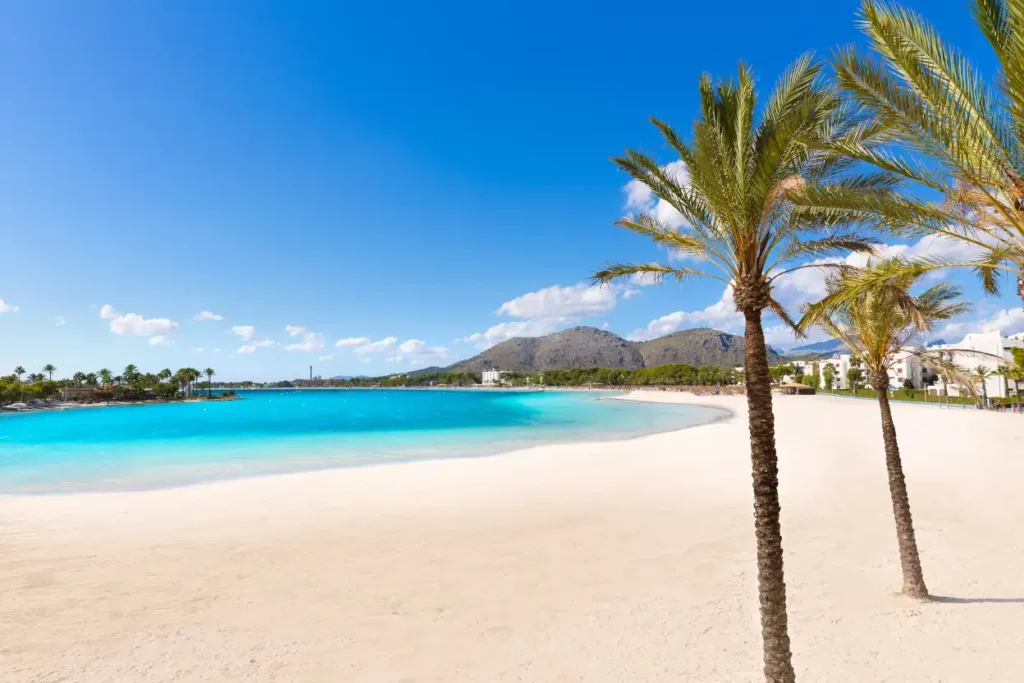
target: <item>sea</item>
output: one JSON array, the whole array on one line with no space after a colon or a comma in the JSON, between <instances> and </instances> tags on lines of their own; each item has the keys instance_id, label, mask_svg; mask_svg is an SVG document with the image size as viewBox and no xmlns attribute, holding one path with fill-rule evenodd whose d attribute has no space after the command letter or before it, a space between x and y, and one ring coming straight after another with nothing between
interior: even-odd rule
<instances>
[{"instance_id":1,"label":"sea","mask_svg":"<svg viewBox=\"0 0 1024 683\"><path fill-rule=\"evenodd\" d=\"M618 440L710 422L724 415L719 408L613 400L615 392L409 389L294 390L241 390L239 400L80 408L0 414L0 495L140 490L187 485L212 480L416 460L484 456L550 443Z\"/></svg>"}]
</instances>

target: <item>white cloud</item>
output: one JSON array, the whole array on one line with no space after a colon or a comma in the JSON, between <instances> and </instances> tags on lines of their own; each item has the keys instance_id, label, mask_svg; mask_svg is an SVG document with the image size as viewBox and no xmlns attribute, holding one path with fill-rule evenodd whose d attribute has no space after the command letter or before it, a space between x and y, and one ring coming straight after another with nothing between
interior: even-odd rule
<instances>
[{"instance_id":1,"label":"white cloud","mask_svg":"<svg viewBox=\"0 0 1024 683\"><path fill-rule=\"evenodd\" d=\"M628 182L624 188L627 197L626 208L633 210L637 210L648 213L670 227L678 229L687 224L682 216L669 204L663 200L655 197L651 189L639 181L634 179ZM679 183L684 186L689 185L689 175L685 163L681 160L676 160L662 167L665 171Z\"/></svg>"},{"instance_id":2,"label":"white cloud","mask_svg":"<svg viewBox=\"0 0 1024 683\"><path fill-rule=\"evenodd\" d=\"M322 333L316 332L306 332L304 328L293 328L287 332L292 336L302 335L302 341L285 346L285 351L302 351L309 352L322 350L324 347L324 338ZM300 331L293 331L296 329Z\"/></svg>"},{"instance_id":3,"label":"white cloud","mask_svg":"<svg viewBox=\"0 0 1024 683\"><path fill-rule=\"evenodd\" d=\"M288 335L294 337L304 334L306 332L306 328L301 326L286 325L285 330Z\"/></svg>"},{"instance_id":4,"label":"white cloud","mask_svg":"<svg viewBox=\"0 0 1024 683\"><path fill-rule=\"evenodd\" d=\"M563 324L556 320L545 319L543 320L535 320L508 322L503 322L495 325L480 333L475 333L461 338L461 342L473 345L480 350L485 350L503 341L516 337L528 337L545 335L554 331Z\"/></svg>"},{"instance_id":5,"label":"white cloud","mask_svg":"<svg viewBox=\"0 0 1024 683\"><path fill-rule=\"evenodd\" d=\"M223 320L223 316L219 314L206 310L204 310L192 316L192 321L204 321L208 320L219 321Z\"/></svg>"},{"instance_id":6,"label":"white cloud","mask_svg":"<svg viewBox=\"0 0 1024 683\"><path fill-rule=\"evenodd\" d=\"M19 309L19 307L12 304L8 304L2 299L0 299L0 313L4 313L17 312Z\"/></svg>"},{"instance_id":7,"label":"white cloud","mask_svg":"<svg viewBox=\"0 0 1024 683\"><path fill-rule=\"evenodd\" d=\"M332 354L322 355L317 358L320 362L327 361L333 359L333 358L335 354L331 353Z\"/></svg>"},{"instance_id":8,"label":"white cloud","mask_svg":"<svg viewBox=\"0 0 1024 683\"><path fill-rule=\"evenodd\" d=\"M631 341L645 341L672 333L684 326L693 327L709 327L725 331L737 331L743 328L743 316L736 310L733 298L732 286L727 286L718 302L697 311L677 311L652 320L646 327L637 329L626 338Z\"/></svg>"},{"instance_id":9,"label":"white cloud","mask_svg":"<svg viewBox=\"0 0 1024 683\"><path fill-rule=\"evenodd\" d=\"M355 348L355 352L359 354L380 353L388 352L394 350L398 341L397 337L391 336L375 342L371 341Z\"/></svg>"},{"instance_id":10,"label":"white cloud","mask_svg":"<svg viewBox=\"0 0 1024 683\"><path fill-rule=\"evenodd\" d=\"M643 272L645 273L634 273L629 279L630 283L641 287L654 285L658 284L658 275L655 273Z\"/></svg>"},{"instance_id":11,"label":"white cloud","mask_svg":"<svg viewBox=\"0 0 1024 683\"><path fill-rule=\"evenodd\" d=\"M255 330L254 326L233 326L230 331L244 340L249 340L253 337Z\"/></svg>"},{"instance_id":12,"label":"white cloud","mask_svg":"<svg viewBox=\"0 0 1024 683\"><path fill-rule=\"evenodd\" d=\"M612 311L619 299L631 299L641 291L631 284L594 284L580 282L571 286L555 285L528 293L503 303L495 313L522 320L499 323L482 332L462 337L454 341L471 344L482 350L513 337L544 335L588 317L600 316ZM642 286L641 278L632 284Z\"/></svg>"},{"instance_id":13,"label":"white cloud","mask_svg":"<svg viewBox=\"0 0 1024 683\"><path fill-rule=\"evenodd\" d=\"M558 318L567 319L600 315L608 312L614 308L617 295L624 290L621 286L605 284L595 285L582 282L572 286L553 286L525 294L502 304L496 314L517 318Z\"/></svg>"},{"instance_id":14,"label":"white cloud","mask_svg":"<svg viewBox=\"0 0 1024 683\"><path fill-rule=\"evenodd\" d=\"M268 347L277 345L277 343L269 339L265 339L263 340L248 343L238 348L235 353L244 354L253 353L258 348Z\"/></svg>"},{"instance_id":15,"label":"white cloud","mask_svg":"<svg viewBox=\"0 0 1024 683\"><path fill-rule=\"evenodd\" d=\"M140 336L149 337L149 344L154 346L169 345L171 341L170 336L177 332L179 324L166 318L146 318L136 313L119 314L110 304L104 304L100 310L100 318L110 320L110 330L117 335Z\"/></svg>"},{"instance_id":16,"label":"white cloud","mask_svg":"<svg viewBox=\"0 0 1024 683\"><path fill-rule=\"evenodd\" d=\"M66 325L66 319L62 316L51 316L50 319L54 324L54 325L58 327Z\"/></svg>"},{"instance_id":17,"label":"white cloud","mask_svg":"<svg viewBox=\"0 0 1024 683\"><path fill-rule=\"evenodd\" d=\"M338 340L334 345L336 347L342 348L363 346L368 344L372 341L366 337L352 337Z\"/></svg>"},{"instance_id":18,"label":"white cloud","mask_svg":"<svg viewBox=\"0 0 1024 683\"><path fill-rule=\"evenodd\" d=\"M377 341L372 341L366 337L349 338L340 340L335 343L335 347L351 348L362 357L362 362L369 362L367 355L376 353L391 354L385 358L385 362L393 363L406 362L422 365L439 362L447 359L450 353L448 348L440 346L432 346L421 340L412 339L399 343L398 337L390 336Z\"/></svg>"},{"instance_id":19,"label":"white cloud","mask_svg":"<svg viewBox=\"0 0 1024 683\"><path fill-rule=\"evenodd\" d=\"M945 327L929 336L929 338L942 338L948 343L957 343L967 334L971 333L999 331L1004 336L1013 335L1024 331L1024 309L1017 308L999 310L986 318L948 323Z\"/></svg>"},{"instance_id":20,"label":"white cloud","mask_svg":"<svg viewBox=\"0 0 1024 683\"><path fill-rule=\"evenodd\" d=\"M205 348L201 346L197 347L195 347L191 350L196 353L203 353L205 350Z\"/></svg>"}]
</instances>

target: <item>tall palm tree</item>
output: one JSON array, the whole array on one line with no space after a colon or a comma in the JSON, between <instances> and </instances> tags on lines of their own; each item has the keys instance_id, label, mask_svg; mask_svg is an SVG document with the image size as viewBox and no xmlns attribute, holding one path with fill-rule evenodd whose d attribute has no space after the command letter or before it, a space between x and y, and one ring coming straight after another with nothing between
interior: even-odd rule
<instances>
[{"instance_id":1,"label":"tall palm tree","mask_svg":"<svg viewBox=\"0 0 1024 683\"><path fill-rule=\"evenodd\" d=\"M84 383L86 378L85 373L79 371L74 374L72 379L76 385L80 385Z\"/></svg>"},{"instance_id":2,"label":"tall palm tree","mask_svg":"<svg viewBox=\"0 0 1024 683\"><path fill-rule=\"evenodd\" d=\"M160 381L167 382L172 376L172 372L167 368L160 370L160 372L156 374Z\"/></svg>"},{"instance_id":3,"label":"tall palm tree","mask_svg":"<svg viewBox=\"0 0 1024 683\"><path fill-rule=\"evenodd\" d=\"M861 359L879 404L889 484L903 576L903 593L914 598L926 598L928 594L922 571L896 432L888 396L890 385L889 370L901 352L916 355L924 364L941 365L943 372L956 372L935 353L916 349L912 344L924 332L933 329L935 324L965 312L968 307L954 300L961 294L959 288L942 283L916 296L909 293L921 275L908 274L884 287L862 293L852 300L841 295L846 284L842 274L828 278L829 295L818 303L805 307L805 314L800 324L803 331L816 324L833 337L842 342ZM962 381L970 383L970 376L961 376ZM847 278L855 273L846 270Z\"/></svg>"},{"instance_id":4,"label":"tall palm tree","mask_svg":"<svg viewBox=\"0 0 1024 683\"><path fill-rule=\"evenodd\" d=\"M872 0L862 2L860 23L876 55L868 56L851 47L839 51L835 60L838 84L875 117L880 134L890 143L882 150L841 142L831 148L942 193L947 201L941 207L920 202L894 221L916 224L922 232L955 240L976 255L962 260L926 256L905 264L919 271L955 265L974 267L988 293L997 292L1000 271L1016 277L1017 293L1024 301L1024 39L1024 5L1018 0L972 0L974 19L995 53L999 71L989 84L964 56L946 43L932 25L914 11ZM864 273L859 286L865 289L888 274Z\"/></svg>"},{"instance_id":5,"label":"tall palm tree","mask_svg":"<svg viewBox=\"0 0 1024 683\"><path fill-rule=\"evenodd\" d=\"M52 374L58 369L52 364L46 364L42 369L43 372L48 373L48 379L52 381Z\"/></svg>"},{"instance_id":6,"label":"tall palm tree","mask_svg":"<svg viewBox=\"0 0 1024 683\"><path fill-rule=\"evenodd\" d=\"M209 399L212 395L212 377L216 374L214 370L208 367L204 370L204 374L207 376L208 384L208 391L207 395Z\"/></svg>"},{"instance_id":7,"label":"tall palm tree","mask_svg":"<svg viewBox=\"0 0 1024 683\"><path fill-rule=\"evenodd\" d=\"M104 387L109 386L113 380L113 376L111 370L104 368L98 371L98 375Z\"/></svg>"},{"instance_id":8,"label":"tall palm tree","mask_svg":"<svg viewBox=\"0 0 1024 683\"><path fill-rule=\"evenodd\" d=\"M987 409L988 405L987 387L986 383L987 379L995 374L991 369L983 365L978 365L973 372L974 378L976 378L981 387L982 399L982 409Z\"/></svg>"},{"instance_id":9,"label":"tall palm tree","mask_svg":"<svg viewBox=\"0 0 1024 683\"><path fill-rule=\"evenodd\" d=\"M755 526L765 679L771 683L787 683L794 680L788 630L771 383L762 318L766 311L790 325L794 323L774 295L775 280L794 270L823 266L809 261L872 249L863 235L848 227L857 207L800 209L791 200L795 194L859 190L861 198L892 199L894 183L889 174L848 175L842 162L808 148L809 142L870 145L870 127L848 118L837 92L822 82L821 67L806 55L786 71L759 112L751 70L741 64L737 81L714 82L704 74L699 83L701 109L690 140L684 140L668 124L653 120L685 169L683 175L634 150L613 161L680 215L686 228L679 231L648 212L618 221L624 228L698 261L694 268L657 263L612 264L594 275L599 283L642 274L657 281L706 277L724 283L745 320L745 373L748 401Z\"/></svg>"},{"instance_id":10,"label":"tall palm tree","mask_svg":"<svg viewBox=\"0 0 1024 683\"><path fill-rule=\"evenodd\" d=\"M21 378L26 372L25 368L19 365L14 370L14 374L17 376L19 384L21 382Z\"/></svg>"}]
</instances>

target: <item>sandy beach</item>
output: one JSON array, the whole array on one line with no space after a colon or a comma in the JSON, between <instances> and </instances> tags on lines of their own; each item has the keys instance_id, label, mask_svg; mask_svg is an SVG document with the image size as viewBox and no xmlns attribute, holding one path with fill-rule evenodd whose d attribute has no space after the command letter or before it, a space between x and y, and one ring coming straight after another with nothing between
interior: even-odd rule
<instances>
[{"instance_id":1,"label":"sandy beach","mask_svg":"<svg viewBox=\"0 0 1024 683\"><path fill-rule=\"evenodd\" d=\"M0 669L4 682L187 681L433 682L438 681L760 681L760 655L745 398L638 392L632 398L725 406L735 413L730 420L626 442L546 446L488 458L425 462L237 480L157 491L0 498ZM896 595L901 584L876 403L860 399L775 397L791 632L800 681L1024 681L1024 497L1024 417L908 404L894 405L926 580L937 600L923 604Z\"/></svg>"}]
</instances>

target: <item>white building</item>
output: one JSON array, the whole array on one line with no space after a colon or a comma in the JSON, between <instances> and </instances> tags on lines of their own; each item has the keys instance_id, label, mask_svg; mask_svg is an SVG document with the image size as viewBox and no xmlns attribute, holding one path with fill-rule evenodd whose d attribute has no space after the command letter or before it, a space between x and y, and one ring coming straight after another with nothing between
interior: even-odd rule
<instances>
[{"instance_id":1,"label":"white building","mask_svg":"<svg viewBox=\"0 0 1024 683\"><path fill-rule=\"evenodd\" d=\"M508 373L507 372L494 369L495 370L484 370L482 373L482 384L488 386L500 385L502 376Z\"/></svg>"},{"instance_id":2,"label":"white building","mask_svg":"<svg viewBox=\"0 0 1024 683\"><path fill-rule=\"evenodd\" d=\"M982 366L994 372L1001 364L993 356L1003 359L1009 363L1013 363L1012 348L1024 348L1024 334L1019 334L1004 338L999 330L990 332L969 334L959 343L930 346L928 350L950 350L953 362L964 369L969 370ZM1007 383L1002 376L994 375L985 380L986 394L991 398L1004 398L1015 395L1014 382ZM960 395L960 387L956 385L949 385L949 393L952 397ZM974 351L989 355L975 355L958 351ZM941 393L941 385L935 390Z\"/></svg>"},{"instance_id":3,"label":"white building","mask_svg":"<svg viewBox=\"0 0 1024 683\"><path fill-rule=\"evenodd\" d=\"M889 368L889 389L904 389L906 381L910 380L912 388L923 388L926 373L915 353L919 349L909 348L897 353L895 360ZM836 353L832 358L819 361L822 388L825 388L824 375L826 366L831 366L833 377L833 388L843 390L851 389L847 374L852 367L859 367L862 371L861 386L870 387L870 379L866 369L855 365L852 354L840 354Z\"/></svg>"}]
</instances>

